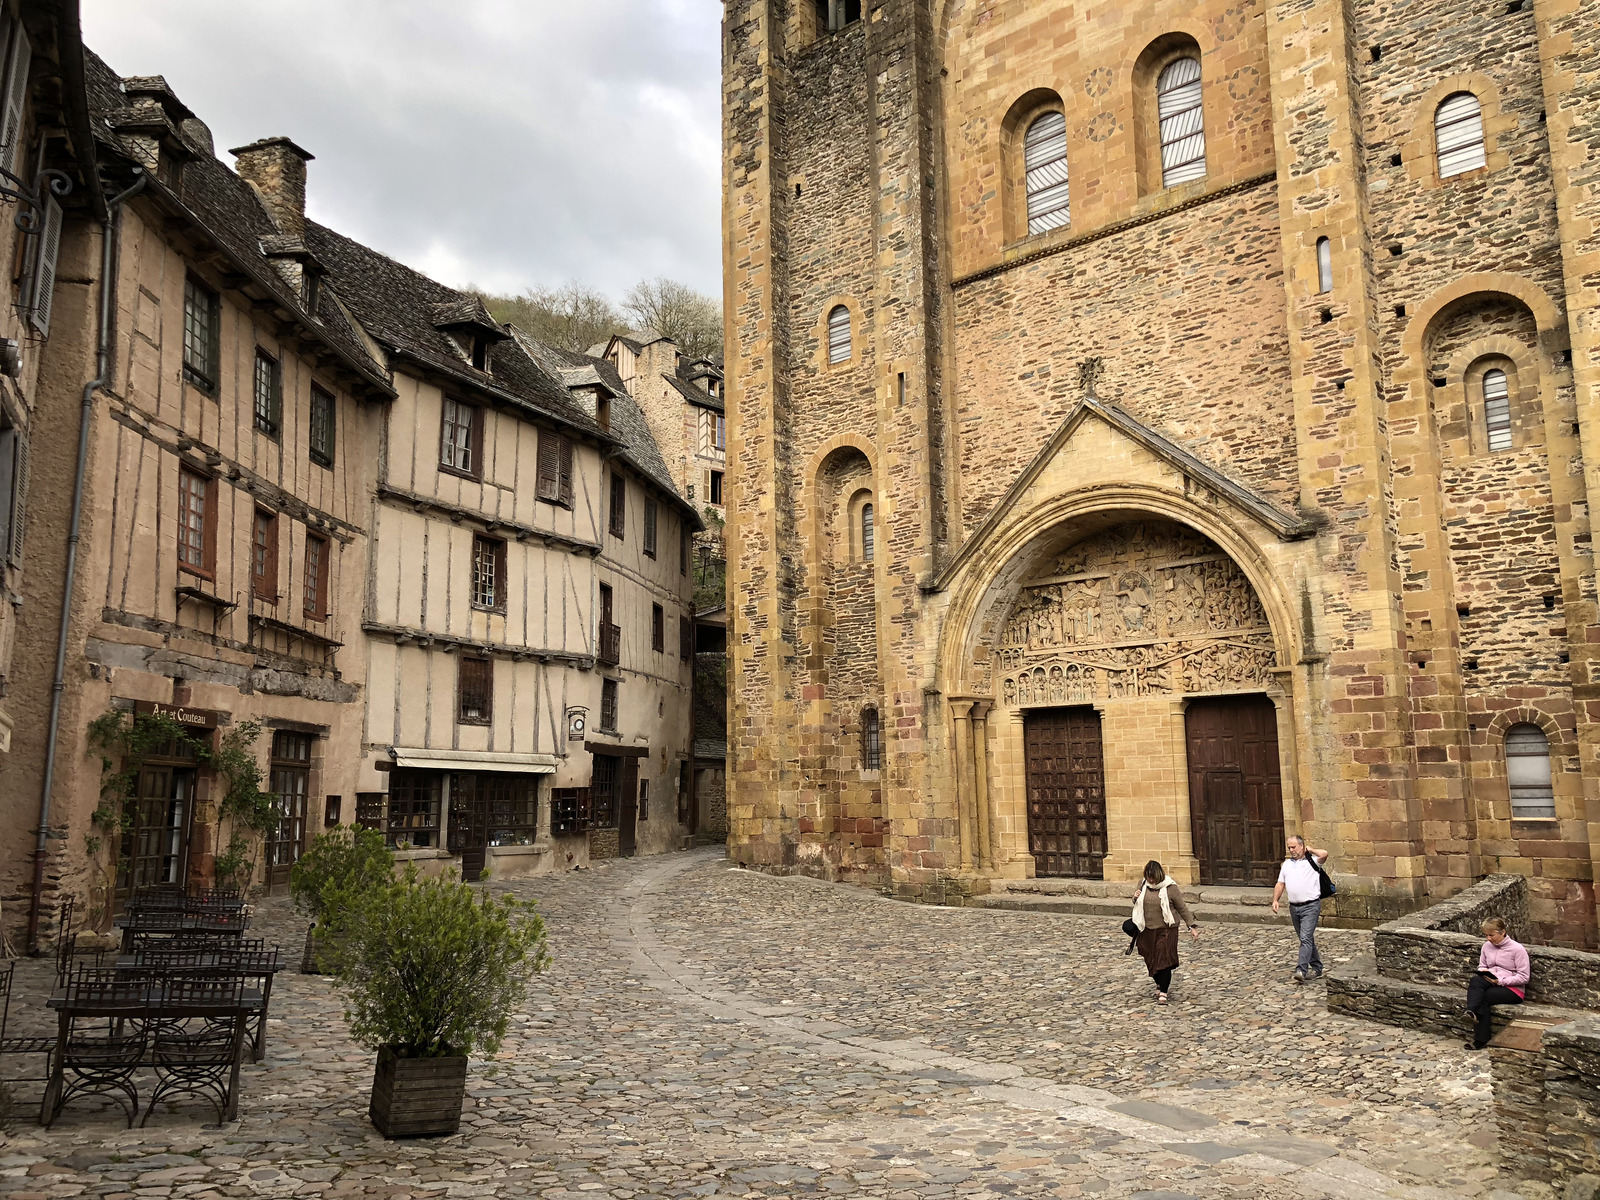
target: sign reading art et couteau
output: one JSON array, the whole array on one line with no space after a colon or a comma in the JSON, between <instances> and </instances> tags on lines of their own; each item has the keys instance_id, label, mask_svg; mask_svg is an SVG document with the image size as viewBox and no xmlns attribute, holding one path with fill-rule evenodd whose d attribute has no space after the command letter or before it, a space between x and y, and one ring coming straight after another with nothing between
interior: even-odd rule
<instances>
[{"instance_id":1,"label":"sign reading art et couteau","mask_svg":"<svg viewBox=\"0 0 1600 1200\"><path fill-rule=\"evenodd\" d=\"M218 727L220 715L217 711L148 701L136 701L134 707L135 714L160 713L189 728L212 730Z\"/></svg>"}]
</instances>

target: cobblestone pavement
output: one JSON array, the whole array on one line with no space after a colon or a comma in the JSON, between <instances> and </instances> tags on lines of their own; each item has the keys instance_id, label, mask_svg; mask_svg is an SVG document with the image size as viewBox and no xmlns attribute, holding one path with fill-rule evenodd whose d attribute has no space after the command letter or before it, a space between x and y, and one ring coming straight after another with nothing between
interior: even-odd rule
<instances>
[{"instance_id":1,"label":"cobblestone pavement","mask_svg":"<svg viewBox=\"0 0 1600 1200\"><path fill-rule=\"evenodd\" d=\"M643 1196L1142 1197L1146 1200L1259 1197L1533 1200L1550 1192L1496 1175L1487 1062L1450 1041L1329 1016L1321 985L1292 986L1293 942L1287 926L1208 926L1198 946L1186 942L1171 1005L1159 1008L1140 962L1104 919L910 906L851 889L730 869L713 851L695 851L503 886L539 899L550 928L554 968L540 979L497 1059L474 1063L460 1136L386 1143L365 1120L373 1056L349 1043L328 981L285 972L275 989L267 1060L244 1069L239 1120L219 1127L209 1106L186 1101L130 1131L114 1111L74 1105L47 1132L15 1112L0 1150L0 1193L14 1197L324 1197L541 1196L580 1200ZM47 963L23 962L12 1032L46 1028ZM304 929L280 899L261 904L255 927L287 948L299 947ZM1330 964L1365 947L1370 935L1329 930L1319 939Z\"/></svg>"}]
</instances>

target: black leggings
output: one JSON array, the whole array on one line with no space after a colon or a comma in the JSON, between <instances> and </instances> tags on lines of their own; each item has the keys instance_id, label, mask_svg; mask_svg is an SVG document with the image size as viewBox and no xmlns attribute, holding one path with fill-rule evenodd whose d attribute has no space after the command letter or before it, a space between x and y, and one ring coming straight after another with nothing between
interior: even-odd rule
<instances>
[{"instance_id":1,"label":"black leggings","mask_svg":"<svg viewBox=\"0 0 1600 1200\"><path fill-rule=\"evenodd\" d=\"M1165 994L1169 989L1173 972L1173 968L1166 968L1155 971L1152 976L1160 992Z\"/></svg>"},{"instance_id":2,"label":"black leggings","mask_svg":"<svg viewBox=\"0 0 1600 1200\"><path fill-rule=\"evenodd\" d=\"M1469 982L1466 1007L1476 1018L1474 1044L1480 1047L1486 1045L1492 1037L1492 1013L1494 1004L1522 1004L1522 998L1509 988L1495 984L1490 984L1480 975L1474 975Z\"/></svg>"}]
</instances>

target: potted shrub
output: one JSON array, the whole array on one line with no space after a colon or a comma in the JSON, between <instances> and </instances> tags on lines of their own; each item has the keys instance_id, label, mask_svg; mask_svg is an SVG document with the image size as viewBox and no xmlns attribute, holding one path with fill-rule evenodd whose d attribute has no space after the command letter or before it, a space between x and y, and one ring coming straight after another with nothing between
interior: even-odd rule
<instances>
[{"instance_id":1,"label":"potted shrub","mask_svg":"<svg viewBox=\"0 0 1600 1200\"><path fill-rule=\"evenodd\" d=\"M329 924L330 914L349 905L358 894L393 881L393 860L381 832L352 826L338 826L318 836L290 870L290 890L296 908L313 919L307 931L301 971L305 973L331 974L332 964L328 949L315 939L316 928Z\"/></svg>"},{"instance_id":2,"label":"potted shrub","mask_svg":"<svg viewBox=\"0 0 1600 1200\"><path fill-rule=\"evenodd\" d=\"M450 874L429 880L409 866L405 876L362 892L320 928L319 942L332 946L336 981L345 998L345 1017L356 1042L378 1052L369 1115L385 1138L453 1134L459 1129L470 1053L495 1054L504 1038L511 1011L523 1001L531 976L549 966L544 926L533 904L469 887Z\"/></svg>"}]
</instances>

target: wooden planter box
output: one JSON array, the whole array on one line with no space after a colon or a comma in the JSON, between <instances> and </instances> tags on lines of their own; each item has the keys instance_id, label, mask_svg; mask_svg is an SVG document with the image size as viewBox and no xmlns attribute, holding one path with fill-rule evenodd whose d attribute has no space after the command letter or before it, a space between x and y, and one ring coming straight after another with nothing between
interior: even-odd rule
<instances>
[{"instance_id":1,"label":"wooden planter box","mask_svg":"<svg viewBox=\"0 0 1600 1200\"><path fill-rule=\"evenodd\" d=\"M374 1127L386 1138L449 1135L458 1132L463 1108L468 1057L407 1058L396 1055L391 1047L380 1048L374 1077L369 1115Z\"/></svg>"}]
</instances>

